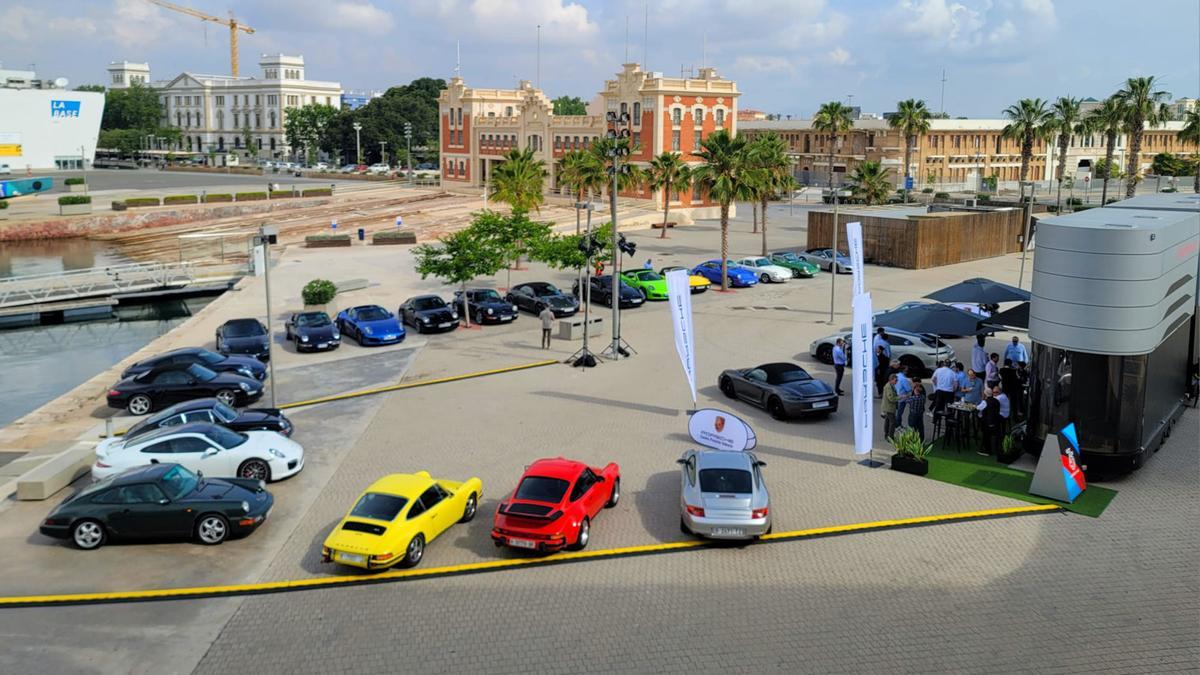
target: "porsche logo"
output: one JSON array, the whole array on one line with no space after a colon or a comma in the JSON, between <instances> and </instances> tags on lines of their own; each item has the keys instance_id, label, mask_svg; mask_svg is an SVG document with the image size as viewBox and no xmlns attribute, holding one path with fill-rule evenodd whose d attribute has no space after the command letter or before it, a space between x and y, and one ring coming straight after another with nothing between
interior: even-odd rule
<instances>
[{"instance_id":1,"label":"porsche logo","mask_svg":"<svg viewBox=\"0 0 1200 675\"><path fill-rule=\"evenodd\" d=\"M714 419L714 426L716 433L722 433L725 427L726 419L722 416L716 416Z\"/></svg>"}]
</instances>

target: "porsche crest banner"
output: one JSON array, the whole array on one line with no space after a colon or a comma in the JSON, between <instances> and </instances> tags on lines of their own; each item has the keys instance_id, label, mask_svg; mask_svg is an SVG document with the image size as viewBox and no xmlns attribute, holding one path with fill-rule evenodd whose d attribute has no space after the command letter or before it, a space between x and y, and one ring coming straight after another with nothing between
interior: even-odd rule
<instances>
[{"instance_id":1,"label":"porsche crest banner","mask_svg":"<svg viewBox=\"0 0 1200 675\"><path fill-rule=\"evenodd\" d=\"M852 297L856 298L865 293L865 288L863 262L863 239L861 223L856 221L847 223L846 231L850 262L853 268L852 273Z\"/></svg>"},{"instance_id":2,"label":"porsche crest banner","mask_svg":"<svg viewBox=\"0 0 1200 675\"><path fill-rule=\"evenodd\" d=\"M696 402L694 339L689 271L681 269L668 272L666 278L670 311L674 330L675 344L690 390L693 403Z\"/></svg>"},{"instance_id":3,"label":"porsche crest banner","mask_svg":"<svg viewBox=\"0 0 1200 675\"><path fill-rule=\"evenodd\" d=\"M851 343L852 365L852 378L851 388L854 426L855 453L861 455L870 453L873 445L873 398L872 394L873 374L872 325L873 319L871 294L864 293L855 296L853 302L853 321ZM856 265L856 278L860 267Z\"/></svg>"}]
</instances>

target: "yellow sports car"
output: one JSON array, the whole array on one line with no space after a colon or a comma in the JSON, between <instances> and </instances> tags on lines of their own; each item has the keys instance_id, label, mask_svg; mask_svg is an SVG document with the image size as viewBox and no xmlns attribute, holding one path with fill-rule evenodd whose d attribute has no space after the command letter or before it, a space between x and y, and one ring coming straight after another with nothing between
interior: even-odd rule
<instances>
[{"instance_id":1,"label":"yellow sports car","mask_svg":"<svg viewBox=\"0 0 1200 675\"><path fill-rule=\"evenodd\" d=\"M482 484L479 478L472 478L462 483L433 479L427 471L414 474L390 474L373 483L359 498L354 506L324 541L322 561L367 569L380 569L394 566L413 567L421 561L427 544L458 522L469 522L476 514L482 493Z\"/></svg>"},{"instance_id":2,"label":"yellow sports car","mask_svg":"<svg viewBox=\"0 0 1200 675\"><path fill-rule=\"evenodd\" d=\"M689 273L689 287L692 294L702 293L708 290L711 283L706 277L699 275ZM686 270L687 268L679 266L669 266L661 269L660 272L664 277L668 272L675 270L682 269Z\"/></svg>"}]
</instances>

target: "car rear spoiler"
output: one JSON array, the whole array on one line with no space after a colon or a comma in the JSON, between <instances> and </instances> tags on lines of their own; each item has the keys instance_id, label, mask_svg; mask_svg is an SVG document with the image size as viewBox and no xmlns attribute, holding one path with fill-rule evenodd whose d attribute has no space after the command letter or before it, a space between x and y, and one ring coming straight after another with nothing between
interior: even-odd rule
<instances>
[{"instance_id":1,"label":"car rear spoiler","mask_svg":"<svg viewBox=\"0 0 1200 675\"><path fill-rule=\"evenodd\" d=\"M560 518L564 513L560 510L556 509L546 514L535 514L512 510L514 504L510 503L502 503L498 508L498 512L502 515L513 517L550 522Z\"/></svg>"}]
</instances>

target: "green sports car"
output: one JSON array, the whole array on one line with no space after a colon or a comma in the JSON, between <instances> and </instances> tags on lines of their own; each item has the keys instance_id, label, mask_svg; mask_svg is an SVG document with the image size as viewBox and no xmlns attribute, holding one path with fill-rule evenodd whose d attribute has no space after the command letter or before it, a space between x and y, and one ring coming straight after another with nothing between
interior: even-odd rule
<instances>
[{"instance_id":1,"label":"green sports car","mask_svg":"<svg viewBox=\"0 0 1200 675\"><path fill-rule=\"evenodd\" d=\"M623 271L620 276L628 285L641 292L644 298L648 300L666 300L668 296L666 280L655 271L647 269Z\"/></svg>"},{"instance_id":2,"label":"green sports car","mask_svg":"<svg viewBox=\"0 0 1200 675\"><path fill-rule=\"evenodd\" d=\"M773 252L769 257L770 261L774 264L791 270L794 278L810 278L816 275L820 270L818 266L810 262L800 259L795 252L788 251Z\"/></svg>"}]
</instances>

